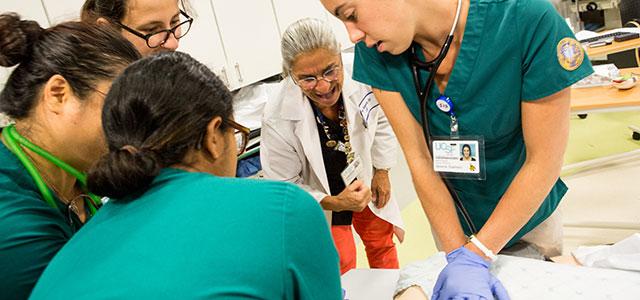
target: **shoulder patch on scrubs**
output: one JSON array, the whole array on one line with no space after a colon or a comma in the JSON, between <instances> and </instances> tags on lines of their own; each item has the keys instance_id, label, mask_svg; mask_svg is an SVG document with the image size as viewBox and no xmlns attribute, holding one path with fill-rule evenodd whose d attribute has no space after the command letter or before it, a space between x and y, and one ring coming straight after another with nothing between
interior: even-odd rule
<instances>
[{"instance_id":1,"label":"shoulder patch on scrubs","mask_svg":"<svg viewBox=\"0 0 640 300\"><path fill-rule=\"evenodd\" d=\"M572 38L564 38L558 43L557 48L557 55L559 63L565 70L571 71L575 70L580 67L584 59L584 51L580 43L576 40Z\"/></svg>"}]
</instances>

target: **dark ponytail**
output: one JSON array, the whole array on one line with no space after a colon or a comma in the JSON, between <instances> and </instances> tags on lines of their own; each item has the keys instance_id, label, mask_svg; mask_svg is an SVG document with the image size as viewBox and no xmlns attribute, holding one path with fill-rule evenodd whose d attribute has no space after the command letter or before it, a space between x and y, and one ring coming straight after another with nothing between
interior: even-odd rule
<instances>
[{"instance_id":1,"label":"dark ponytail","mask_svg":"<svg viewBox=\"0 0 640 300\"><path fill-rule=\"evenodd\" d=\"M232 96L226 87L213 72L187 54L179 52L169 52L147 57L129 66L114 82L106 98L102 116L104 133L109 147L109 154L102 158L88 173L88 187L94 193L116 199L146 191L153 180L162 169L182 162L189 150L199 147L208 125L213 118L220 117L224 120L232 117ZM224 121L221 130L227 130Z\"/></svg>"},{"instance_id":2,"label":"dark ponytail","mask_svg":"<svg viewBox=\"0 0 640 300\"><path fill-rule=\"evenodd\" d=\"M43 86L52 76L59 74L68 81L74 93L81 99L92 93L95 83L100 80L112 79L128 64L138 59L140 55L131 43L118 32L109 27L79 22L66 22L44 30L35 21L23 21L15 14L1 14L0 19L0 64L7 67L16 65L0 95L0 110L16 120L27 117L35 104Z\"/></svg>"}]
</instances>

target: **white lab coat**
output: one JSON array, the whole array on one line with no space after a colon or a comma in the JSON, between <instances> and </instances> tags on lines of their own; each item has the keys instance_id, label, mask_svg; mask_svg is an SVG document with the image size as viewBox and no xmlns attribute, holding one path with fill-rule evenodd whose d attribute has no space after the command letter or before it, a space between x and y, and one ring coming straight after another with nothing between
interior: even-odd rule
<instances>
[{"instance_id":1,"label":"white lab coat","mask_svg":"<svg viewBox=\"0 0 640 300\"><path fill-rule=\"evenodd\" d=\"M291 78L287 76L272 93L265 107L262 121L260 155L265 178L295 183L308 192L319 202L331 193L326 174L315 117L310 102ZM352 148L361 159L364 166L364 173L361 179L370 187L374 167L379 169L390 168L395 165L397 157L397 140L387 119L369 87L351 79L351 68L345 64L344 71L344 82L342 91ZM391 186L392 196L386 206L381 209L376 208L373 203L369 203L369 207L374 214L395 226L395 233L401 242L404 237L404 227L398 205L393 196L393 186ZM360 107L366 103L372 107L365 126ZM329 224L331 224L331 211L324 211Z\"/></svg>"}]
</instances>

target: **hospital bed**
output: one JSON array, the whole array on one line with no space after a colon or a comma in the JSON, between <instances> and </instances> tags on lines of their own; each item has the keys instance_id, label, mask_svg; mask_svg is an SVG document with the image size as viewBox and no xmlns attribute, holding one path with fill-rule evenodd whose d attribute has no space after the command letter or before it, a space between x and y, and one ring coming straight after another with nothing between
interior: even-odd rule
<instances>
[{"instance_id":1,"label":"hospital bed","mask_svg":"<svg viewBox=\"0 0 640 300\"><path fill-rule=\"evenodd\" d=\"M498 261L491 267L491 271L504 285L512 300L523 299L638 299L640 292L640 272L595 268L582 267L509 256L499 255ZM447 262L444 253L440 252L422 261L412 263L400 270L372 270L357 269L347 272L342 279L343 287L346 291L346 299L355 300L365 299L369 300L382 299L390 299L396 293L410 286L417 285L423 289L429 298L438 275ZM428 299L423 297L403 298L401 300L410 299Z\"/></svg>"}]
</instances>

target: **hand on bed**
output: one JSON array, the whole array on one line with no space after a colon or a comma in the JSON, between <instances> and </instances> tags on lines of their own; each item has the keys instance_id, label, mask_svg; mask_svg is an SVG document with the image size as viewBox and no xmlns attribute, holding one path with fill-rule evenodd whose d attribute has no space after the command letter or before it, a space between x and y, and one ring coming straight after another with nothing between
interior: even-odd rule
<instances>
[{"instance_id":1,"label":"hand on bed","mask_svg":"<svg viewBox=\"0 0 640 300\"><path fill-rule=\"evenodd\" d=\"M448 263L439 275L433 291L432 300L447 299L495 299L501 300L510 299L507 292L500 281L489 272L489 263L476 254L462 246L446 255Z\"/></svg>"}]
</instances>

